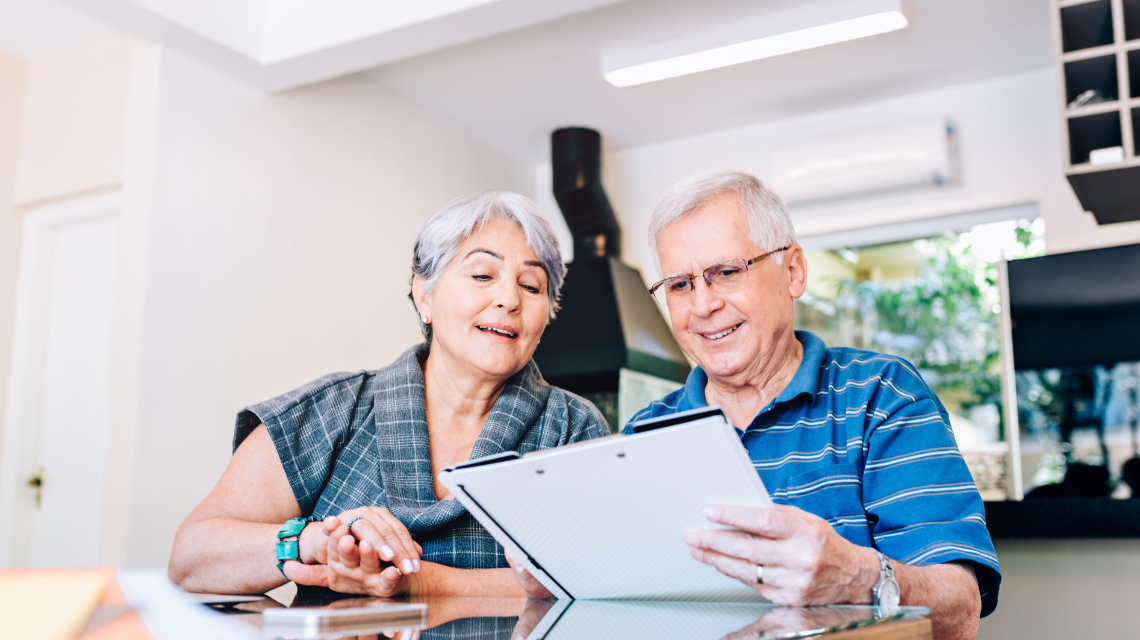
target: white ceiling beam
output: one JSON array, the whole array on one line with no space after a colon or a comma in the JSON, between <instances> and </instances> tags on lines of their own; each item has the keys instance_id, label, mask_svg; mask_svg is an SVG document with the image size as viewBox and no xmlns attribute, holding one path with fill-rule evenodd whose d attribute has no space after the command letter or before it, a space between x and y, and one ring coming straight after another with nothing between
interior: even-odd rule
<instances>
[{"instance_id":1,"label":"white ceiling beam","mask_svg":"<svg viewBox=\"0 0 1140 640\"><path fill-rule=\"evenodd\" d=\"M414 2L403 0L265 0L265 41L260 60L264 64L278 62L324 49L440 19L499 1L495 0L418 0Z\"/></svg>"},{"instance_id":2,"label":"white ceiling beam","mask_svg":"<svg viewBox=\"0 0 1140 640\"><path fill-rule=\"evenodd\" d=\"M66 0L62 1L123 31L159 43L215 69L251 87L268 92L283 91L568 16L624 1L620 0L430 0L423 7L395 9L397 0ZM318 27L304 34L304 21L314 21ZM317 9L328 11L317 21ZM250 21L260 24L251 29Z\"/></svg>"},{"instance_id":3,"label":"white ceiling beam","mask_svg":"<svg viewBox=\"0 0 1140 640\"><path fill-rule=\"evenodd\" d=\"M128 0L133 4L165 20L178 25L254 60L260 60L264 46L264 30L267 0Z\"/></svg>"}]
</instances>

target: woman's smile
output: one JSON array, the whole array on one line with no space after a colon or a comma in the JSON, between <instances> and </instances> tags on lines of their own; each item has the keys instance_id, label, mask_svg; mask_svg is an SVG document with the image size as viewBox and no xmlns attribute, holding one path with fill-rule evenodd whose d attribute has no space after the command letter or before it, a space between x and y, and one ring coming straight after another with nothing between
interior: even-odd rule
<instances>
[{"instance_id":1,"label":"woman's smile","mask_svg":"<svg viewBox=\"0 0 1140 640\"><path fill-rule=\"evenodd\" d=\"M519 336L519 331L511 326L495 323L489 324L481 324L475 326L479 331L495 339L510 342L516 340Z\"/></svg>"}]
</instances>

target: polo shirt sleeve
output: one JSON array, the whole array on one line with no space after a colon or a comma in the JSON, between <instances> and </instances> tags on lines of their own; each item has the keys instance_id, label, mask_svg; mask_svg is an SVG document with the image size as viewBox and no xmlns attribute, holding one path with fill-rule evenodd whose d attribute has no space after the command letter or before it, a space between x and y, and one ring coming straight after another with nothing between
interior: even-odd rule
<instances>
[{"instance_id":1,"label":"polo shirt sleeve","mask_svg":"<svg viewBox=\"0 0 1140 640\"><path fill-rule=\"evenodd\" d=\"M863 474L863 499L876 547L891 558L909 565L931 565L963 560L973 563L982 599L982 616L988 615L996 606L1001 576L995 551L985 524L984 506L970 473L957 447L946 411L934 394L910 365L900 361L889 365L882 376L869 429L864 437L865 463Z\"/></svg>"},{"instance_id":2,"label":"polo shirt sleeve","mask_svg":"<svg viewBox=\"0 0 1140 640\"><path fill-rule=\"evenodd\" d=\"M326 376L273 399L246 408L237 414L233 447L235 451L259 424L264 424L273 442L289 482L303 514L310 515L332 472L337 456L350 436L354 416L364 377L363 373L339 373Z\"/></svg>"}]
</instances>

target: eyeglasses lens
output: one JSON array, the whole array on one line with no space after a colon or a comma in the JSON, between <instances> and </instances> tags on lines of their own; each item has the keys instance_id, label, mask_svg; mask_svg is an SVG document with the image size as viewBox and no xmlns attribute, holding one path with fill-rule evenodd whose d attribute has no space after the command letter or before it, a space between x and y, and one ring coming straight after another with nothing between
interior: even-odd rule
<instances>
[{"instance_id":1,"label":"eyeglasses lens","mask_svg":"<svg viewBox=\"0 0 1140 640\"><path fill-rule=\"evenodd\" d=\"M747 269L747 263L742 260L735 260L708 268L703 273L704 278L715 290L729 290L738 286L742 283ZM678 276L664 281L652 292L659 303L666 305L677 304L687 298L693 289L693 283L688 276Z\"/></svg>"},{"instance_id":2,"label":"eyeglasses lens","mask_svg":"<svg viewBox=\"0 0 1140 640\"><path fill-rule=\"evenodd\" d=\"M674 278L668 279L655 289L654 295L659 302L664 305L669 305L687 297L692 288L692 284L687 276L679 276Z\"/></svg>"},{"instance_id":3,"label":"eyeglasses lens","mask_svg":"<svg viewBox=\"0 0 1140 640\"><path fill-rule=\"evenodd\" d=\"M711 267L704 272L705 279L714 287L723 289L738 285L743 280L743 276L746 270L746 263L743 261L733 261Z\"/></svg>"}]
</instances>

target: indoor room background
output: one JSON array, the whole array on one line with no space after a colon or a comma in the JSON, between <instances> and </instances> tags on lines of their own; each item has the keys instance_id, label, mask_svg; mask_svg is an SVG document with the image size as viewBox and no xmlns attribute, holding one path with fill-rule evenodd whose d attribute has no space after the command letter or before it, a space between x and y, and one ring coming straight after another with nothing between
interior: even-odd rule
<instances>
[{"instance_id":1,"label":"indoor room background","mask_svg":"<svg viewBox=\"0 0 1140 640\"><path fill-rule=\"evenodd\" d=\"M1012 469L993 462L1010 451L1000 428L1000 290L986 275L999 261L1140 243L1140 222L1101 223L1079 203L1068 181L1053 0L903 0L910 26L898 32L636 87L618 88L603 81L598 60L681 34L827 2L715 0L533 0L433 3L383 19L365 10L342 25L302 11L251 17L220 5L144 0L0 0L0 428L0 565L165 567L179 523L213 486L230 459L236 412L329 372L380 368L422 338L408 295L412 245L425 219L454 197L480 189L511 190L535 199L557 228L568 262L574 245L551 190L550 133L561 126L587 126L603 136L602 180L622 228L621 257L650 283L658 278L646 239L650 211L669 186L698 170L743 169L776 186L790 183L784 165L797 153L933 131L950 169L943 181L818 197L806 193L787 198L813 277L796 322L834 341L924 358L905 332L869 311L882 292L897 291L947 265L968 271L967 288L946 293L949 302L971 299L970 350L945 338L957 372L974 363L989 373L990 391L943 378L956 436L987 499L1013 498ZM1000 540L995 540L1004 575L999 610L980 624L982 638L1049 637L1058 631L1116 637L1136 621L1140 541L1118 540ZM80 487L63 509L36 515L29 479L41 474L46 502L53 472ZM1023 492L1048 479L1049 446L1026 442L1019 482ZM1116 466L1133 453L1126 429L1113 427L1110 457ZM52 296L74 289L80 315L53 315ZM919 335L941 339L953 328L934 320ZM59 532L77 526L90 543L72 546ZM64 397L79 404L52 414Z\"/></svg>"}]
</instances>

